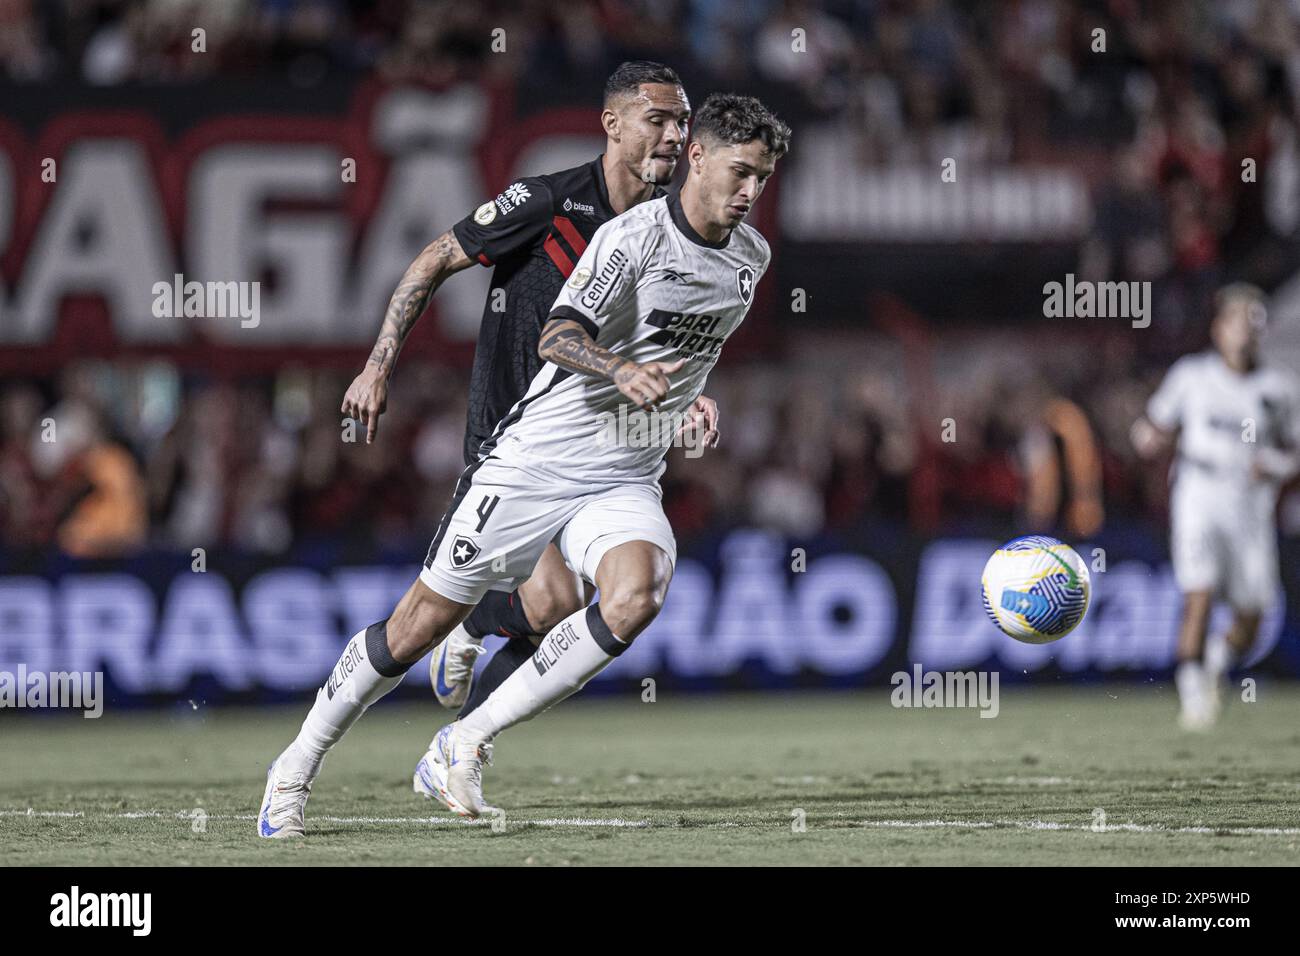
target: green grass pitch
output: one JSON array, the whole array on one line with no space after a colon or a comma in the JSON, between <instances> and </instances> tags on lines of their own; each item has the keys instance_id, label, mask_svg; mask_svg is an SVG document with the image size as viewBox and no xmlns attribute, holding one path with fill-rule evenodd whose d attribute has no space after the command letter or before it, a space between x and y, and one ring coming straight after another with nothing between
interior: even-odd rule
<instances>
[{"instance_id":1,"label":"green grass pitch","mask_svg":"<svg viewBox=\"0 0 1300 956\"><path fill-rule=\"evenodd\" d=\"M1215 733L1196 737L1177 730L1172 687L1157 683L1004 689L999 717L981 720L976 710L894 710L886 687L828 694L773 693L705 699L661 693L656 703L642 703L639 690L624 697L576 699L498 739L496 766L485 771L485 795L506 812L497 825L465 823L411 793L410 771L445 714L433 702L382 704L370 712L328 760L308 806L308 838L266 842L253 833L267 763L293 735L306 707L115 713L93 720L0 712L0 862L8 865L413 864L834 864L1259 865L1300 863L1300 686L1262 679L1256 703L1232 702Z\"/></svg>"}]
</instances>

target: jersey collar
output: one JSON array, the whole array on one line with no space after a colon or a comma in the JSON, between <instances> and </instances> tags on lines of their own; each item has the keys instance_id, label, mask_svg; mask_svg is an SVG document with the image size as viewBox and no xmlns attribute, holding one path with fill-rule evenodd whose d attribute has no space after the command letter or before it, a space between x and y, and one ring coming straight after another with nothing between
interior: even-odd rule
<instances>
[{"instance_id":1,"label":"jersey collar","mask_svg":"<svg viewBox=\"0 0 1300 956\"><path fill-rule=\"evenodd\" d=\"M672 220L682 234L689 240L698 245L713 249L727 248L734 230L730 230L723 240L715 242L705 239L691 226L681 205L679 189L668 194L667 202Z\"/></svg>"},{"instance_id":2,"label":"jersey collar","mask_svg":"<svg viewBox=\"0 0 1300 956\"><path fill-rule=\"evenodd\" d=\"M598 200L607 218L613 219L616 214L612 208L603 167L604 154L602 152L593 163L593 172L597 185Z\"/></svg>"}]
</instances>

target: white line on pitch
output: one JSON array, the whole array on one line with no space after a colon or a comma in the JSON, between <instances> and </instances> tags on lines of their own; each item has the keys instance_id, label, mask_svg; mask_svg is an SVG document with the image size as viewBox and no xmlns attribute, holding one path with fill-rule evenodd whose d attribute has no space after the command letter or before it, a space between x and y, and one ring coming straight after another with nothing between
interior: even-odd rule
<instances>
[{"instance_id":1,"label":"white line on pitch","mask_svg":"<svg viewBox=\"0 0 1300 956\"><path fill-rule=\"evenodd\" d=\"M150 819L193 820L196 815L194 810L182 811L143 810L108 813L78 811L28 810L9 809L0 810L0 816L54 818ZM424 824L429 825L490 825L492 818L487 816L471 821L449 816L431 817L373 817L312 815L312 822L339 824L390 825ZM508 819L509 824L548 827L574 827L645 828L651 824L646 820L628 820L620 818L570 818ZM253 814L240 815L203 813L203 819L219 821L253 821L258 818Z\"/></svg>"},{"instance_id":2,"label":"white line on pitch","mask_svg":"<svg viewBox=\"0 0 1300 956\"><path fill-rule=\"evenodd\" d=\"M859 821L858 826L885 829L1013 829L1096 832L1178 833L1213 835L1244 835L1289 836L1300 835L1300 828L1185 826L1146 825L1130 823L1107 824L1095 829L1091 824L1075 824L1036 820L998 820L986 821L940 820L908 821L904 820L883 820L879 821Z\"/></svg>"},{"instance_id":3,"label":"white line on pitch","mask_svg":"<svg viewBox=\"0 0 1300 956\"><path fill-rule=\"evenodd\" d=\"M1300 828L1190 826L1168 826L1159 824L1109 823L1097 830L1091 825L1038 820L937 820L887 820L859 821L854 825L866 828L886 829L1013 829L1042 831L1164 833L1237 836L1300 836ZM162 819L193 820L195 811L140 810L109 813L29 809L0 809L0 816L53 818ZM364 825L444 825L483 826L492 824L491 818L486 816L472 821L449 816L417 817L312 816L312 821L320 823ZM652 827L651 821L616 818L565 818L519 819L507 819L510 825L551 827L643 829ZM204 814L205 820L250 822L257 819L256 815ZM698 829L732 828L742 825L734 821L697 824Z\"/></svg>"}]
</instances>

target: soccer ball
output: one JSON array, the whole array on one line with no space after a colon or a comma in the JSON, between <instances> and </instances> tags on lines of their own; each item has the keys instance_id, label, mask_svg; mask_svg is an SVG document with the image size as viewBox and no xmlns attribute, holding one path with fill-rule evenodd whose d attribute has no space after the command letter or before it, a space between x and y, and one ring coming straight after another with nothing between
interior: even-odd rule
<instances>
[{"instance_id":1,"label":"soccer ball","mask_svg":"<svg viewBox=\"0 0 1300 956\"><path fill-rule=\"evenodd\" d=\"M1016 640L1033 644L1049 643L1064 637L1081 622L1090 603L1091 583L1087 566L1075 550L1055 538L1039 535L1028 535L1011 540L998 549L987 562L982 575L983 605L990 618L1005 633Z\"/></svg>"}]
</instances>

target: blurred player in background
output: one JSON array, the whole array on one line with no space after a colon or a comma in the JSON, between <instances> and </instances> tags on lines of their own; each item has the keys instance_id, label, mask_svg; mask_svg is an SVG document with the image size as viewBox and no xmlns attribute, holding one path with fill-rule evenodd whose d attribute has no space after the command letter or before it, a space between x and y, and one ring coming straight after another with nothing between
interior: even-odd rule
<instances>
[{"instance_id":1,"label":"blurred player in background","mask_svg":"<svg viewBox=\"0 0 1300 956\"><path fill-rule=\"evenodd\" d=\"M1207 729L1218 717L1220 684L1251 648L1263 614L1274 601L1280 586L1274 512L1280 487L1300 470L1300 403L1294 374L1259 362L1259 343L1267 318L1265 295L1257 287L1234 283L1217 293L1211 331L1213 349L1180 359L1172 367L1131 432L1134 446L1143 457L1153 458L1176 444L1170 509L1172 557L1176 579L1185 599L1177 649L1176 684L1181 704L1180 723L1189 730ZM1234 614L1230 629L1205 643L1209 618L1215 599L1226 599Z\"/></svg>"},{"instance_id":2,"label":"blurred player in background","mask_svg":"<svg viewBox=\"0 0 1300 956\"><path fill-rule=\"evenodd\" d=\"M367 443L374 438L399 350L434 292L447 277L476 263L495 267L474 358L464 453L467 466L478 460L480 446L525 391L541 367L537 339L550 307L598 227L618 214L663 192L673 175L687 136L691 105L677 75L671 68L652 61L623 62L607 80L601 122L607 136L605 154L577 168L518 180L432 242L409 267L392 298L376 344L366 366L347 391L341 411L367 425ZM435 695L443 706L467 714L533 653L536 641L554 625L589 602L592 593L564 563L555 547L550 545L530 578L513 591L488 591L471 615L440 645L431 659L430 676ZM694 410L704 446L717 443L717 408L712 401L702 396ZM474 689L474 666L487 634L501 634L511 638L488 663ZM416 791L435 796L438 792L416 772Z\"/></svg>"}]
</instances>

